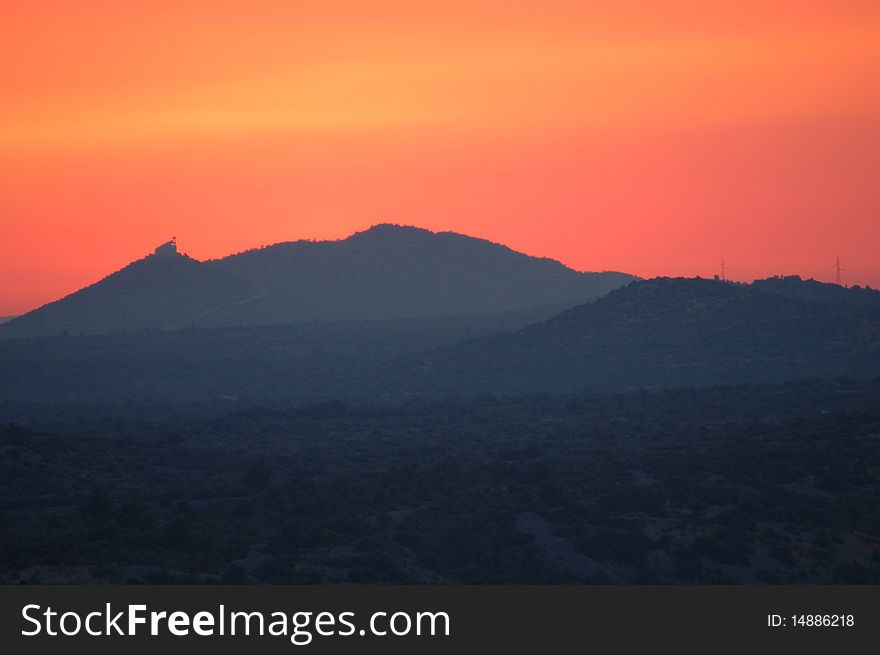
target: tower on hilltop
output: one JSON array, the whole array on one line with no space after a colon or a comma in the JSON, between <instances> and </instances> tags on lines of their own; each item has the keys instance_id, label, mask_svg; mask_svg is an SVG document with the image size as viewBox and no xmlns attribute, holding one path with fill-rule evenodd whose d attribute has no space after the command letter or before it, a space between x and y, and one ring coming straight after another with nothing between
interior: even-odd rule
<instances>
[{"instance_id":1,"label":"tower on hilltop","mask_svg":"<svg viewBox=\"0 0 880 655\"><path fill-rule=\"evenodd\" d=\"M179 255L177 248L176 237L172 237L171 240L155 248L154 255L158 257L173 257Z\"/></svg>"}]
</instances>

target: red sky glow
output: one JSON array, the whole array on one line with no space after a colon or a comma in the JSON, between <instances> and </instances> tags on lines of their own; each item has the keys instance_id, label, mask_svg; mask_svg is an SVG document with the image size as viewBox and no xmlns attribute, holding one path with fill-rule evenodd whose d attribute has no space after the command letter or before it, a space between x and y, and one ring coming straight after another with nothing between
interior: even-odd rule
<instances>
[{"instance_id":1,"label":"red sky glow","mask_svg":"<svg viewBox=\"0 0 880 655\"><path fill-rule=\"evenodd\" d=\"M303 238L340 238L379 222L393 222L472 234L584 270L620 270L642 275L714 275L723 255L734 280L793 273L832 281L835 255L844 258L845 282L880 286L880 82L880 3L859 1L621 2L402 2L167 1L133 2L47 0L4 3L0 77L0 315L19 314L102 278L175 234L183 250L203 260L261 245Z\"/></svg>"}]
</instances>

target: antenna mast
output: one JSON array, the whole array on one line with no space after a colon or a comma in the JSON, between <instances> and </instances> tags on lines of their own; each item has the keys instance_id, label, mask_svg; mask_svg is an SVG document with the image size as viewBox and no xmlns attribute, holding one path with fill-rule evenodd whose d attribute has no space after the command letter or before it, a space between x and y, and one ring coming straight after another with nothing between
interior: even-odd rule
<instances>
[{"instance_id":1,"label":"antenna mast","mask_svg":"<svg viewBox=\"0 0 880 655\"><path fill-rule=\"evenodd\" d=\"M723 257L721 259L721 276L720 276L722 281L726 281L726 270L725 261Z\"/></svg>"},{"instance_id":2,"label":"antenna mast","mask_svg":"<svg viewBox=\"0 0 880 655\"><path fill-rule=\"evenodd\" d=\"M842 281L842 273L844 269L842 267L842 262L839 255L836 258L834 267L835 273L835 280L837 285L843 286Z\"/></svg>"}]
</instances>

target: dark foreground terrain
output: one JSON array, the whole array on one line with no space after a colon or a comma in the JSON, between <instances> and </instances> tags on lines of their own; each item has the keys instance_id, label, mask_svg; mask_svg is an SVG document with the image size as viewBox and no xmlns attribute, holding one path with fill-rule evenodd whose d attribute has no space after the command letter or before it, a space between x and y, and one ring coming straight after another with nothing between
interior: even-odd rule
<instances>
[{"instance_id":1,"label":"dark foreground terrain","mask_svg":"<svg viewBox=\"0 0 880 655\"><path fill-rule=\"evenodd\" d=\"M153 404L147 399L116 407L110 419L92 408L46 427L0 426L0 580L5 583L128 582L332 583L365 582L424 583L880 583L880 379L635 392L610 397L475 397L432 402L356 405L333 402L284 408L239 404L232 414Z\"/></svg>"}]
</instances>

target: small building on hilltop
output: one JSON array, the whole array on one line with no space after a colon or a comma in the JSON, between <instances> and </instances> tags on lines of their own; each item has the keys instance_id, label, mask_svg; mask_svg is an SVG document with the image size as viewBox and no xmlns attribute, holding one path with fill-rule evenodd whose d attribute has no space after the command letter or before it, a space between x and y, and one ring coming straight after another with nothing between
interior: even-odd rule
<instances>
[{"instance_id":1,"label":"small building on hilltop","mask_svg":"<svg viewBox=\"0 0 880 655\"><path fill-rule=\"evenodd\" d=\"M179 255L177 248L176 237L172 237L171 240L155 248L154 255L158 257L173 257Z\"/></svg>"}]
</instances>

